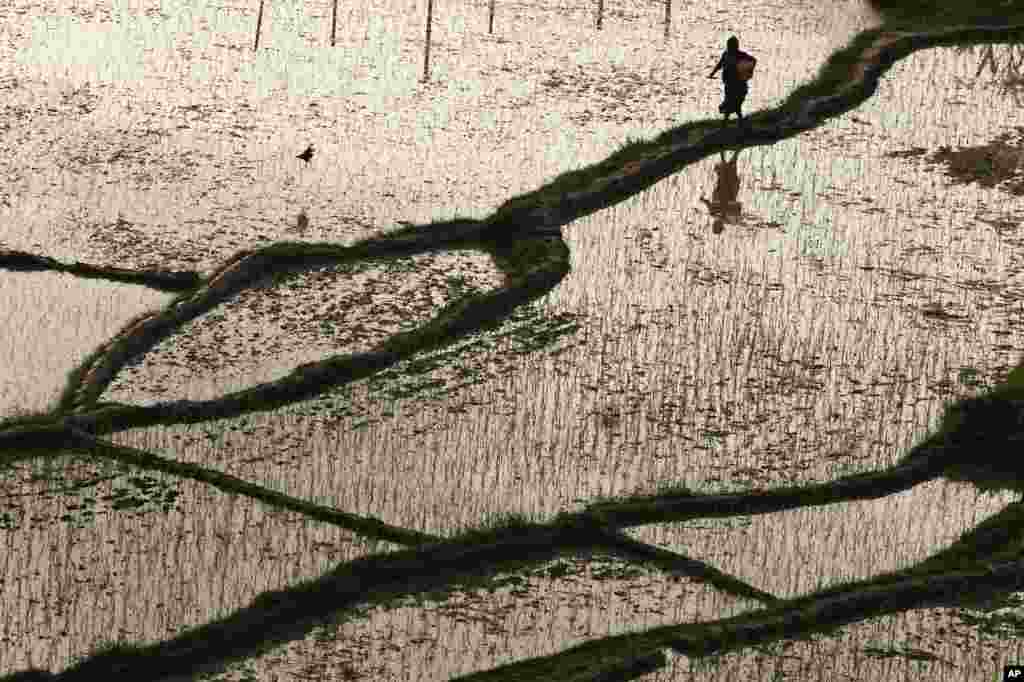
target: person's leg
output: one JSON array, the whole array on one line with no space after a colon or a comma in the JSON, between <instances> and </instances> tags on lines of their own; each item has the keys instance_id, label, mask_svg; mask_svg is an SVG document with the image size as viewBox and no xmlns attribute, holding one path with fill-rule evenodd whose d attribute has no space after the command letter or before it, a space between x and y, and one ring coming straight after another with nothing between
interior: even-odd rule
<instances>
[{"instance_id":1,"label":"person's leg","mask_svg":"<svg viewBox=\"0 0 1024 682\"><path fill-rule=\"evenodd\" d=\"M748 91L746 84L744 82L742 89L738 94L737 99L736 109L738 117L738 123L741 128L748 128L748 124L745 119L742 113L742 107Z\"/></svg>"},{"instance_id":2,"label":"person's leg","mask_svg":"<svg viewBox=\"0 0 1024 682\"><path fill-rule=\"evenodd\" d=\"M726 124L731 114L739 111L738 103L740 93L735 83L726 81L725 86L725 99L720 109L725 116L723 123L723 127Z\"/></svg>"}]
</instances>

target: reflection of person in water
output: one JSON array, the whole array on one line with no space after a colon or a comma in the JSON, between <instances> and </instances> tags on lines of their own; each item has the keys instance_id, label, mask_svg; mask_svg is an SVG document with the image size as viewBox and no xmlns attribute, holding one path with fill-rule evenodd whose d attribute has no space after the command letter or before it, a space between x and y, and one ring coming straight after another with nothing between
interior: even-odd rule
<instances>
[{"instance_id":1,"label":"reflection of person in water","mask_svg":"<svg viewBox=\"0 0 1024 682\"><path fill-rule=\"evenodd\" d=\"M742 205L737 199L740 183L736 165L738 156L740 150L735 150L732 159L727 161L725 151L721 152L721 163L716 165L715 170L717 175L716 184L710 202L703 195L699 198L708 208L710 214L714 219L712 230L716 235L723 231L725 223L741 223Z\"/></svg>"},{"instance_id":2,"label":"reflection of person in water","mask_svg":"<svg viewBox=\"0 0 1024 682\"><path fill-rule=\"evenodd\" d=\"M747 80L751 77L756 61L754 57L740 50L738 37L732 36L727 40L727 49L707 78L713 78L716 72L721 69L725 92L725 98L718 110L724 115L723 126L727 122L731 113L736 112L740 126L745 127L745 122L742 112L742 106L749 90Z\"/></svg>"}]
</instances>

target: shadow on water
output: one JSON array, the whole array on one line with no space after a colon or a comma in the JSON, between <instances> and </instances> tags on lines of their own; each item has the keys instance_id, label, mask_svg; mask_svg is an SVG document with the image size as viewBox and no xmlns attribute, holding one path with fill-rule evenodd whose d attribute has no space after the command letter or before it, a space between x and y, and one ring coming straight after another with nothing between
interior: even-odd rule
<instances>
[{"instance_id":1,"label":"shadow on water","mask_svg":"<svg viewBox=\"0 0 1024 682\"><path fill-rule=\"evenodd\" d=\"M592 167L571 173L533 193L512 199L486 221L460 220L409 228L351 245L281 243L239 254L205 279L182 277L183 291L166 309L137 320L92 355L69 377L67 389L53 412L8 420L0 434L1 464L71 452L173 474L299 512L363 535L409 545L409 549L345 562L319 578L263 594L231 615L150 645L110 645L57 675L28 670L3 679L177 679L221 669L226 662L255 655L308 633L317 620L366 602L385 603L397 597L488 582L495 574L565 555L613 554L713 585L717 589L763 603L764 610L711 622L675 624L597 639L553 655L521 661L464 677L473 680L627 680L666 665L665 648L696 658L801 636L882 615L920 608L991 600L1024 587L1024 564L1017 549L1024 538L1024 507L1016 501L942 551L907 569L783 600L701 562L627 537L621 529L645 524L756 514L890 495L939 476L980 481L994 489L1020 489L1024 476L1018 455L1024 400L1024 366L1011 373L1006 384L986 395L951 406L941 427L888 470L839 478L828 483L732 494L700 495L684 489L596 502L542 524L515 517L446 540L299 500L203 467L166 459L104 440L101 435L146 425L200 422L285 405L386 370L420 352L442 347L507 318L517 308L550 292L569 271L569 252L558 228L580 217L615 204L697 160L720 153L716 188L706 203L719 228L740 215L737 151L727 161L725 148L772 143L810 129L872 96L879 78L893 63L917 50L945 43L1021 40L1024 25L965 28L930 34L888 34L880 28L864 33L833 57L817 82L801 88L779 108L752 114L752 131L718 130L716 121L698 122L669 131L654 141L631 145ZM457 247L488 252L506 277L496 291L473 293L450 303L425 325L391 336L368 352L335 357L298 367L285 377L206 401L170 401L144 407L99 402L100 397L118 372L184 323L209 310L271 273L367 259L382 259ZM21 254L25 267L64 267ZM139 274L159 286L164 275ZM955 166L954 156L936 158Z\"/></svg>"}]
</instances>

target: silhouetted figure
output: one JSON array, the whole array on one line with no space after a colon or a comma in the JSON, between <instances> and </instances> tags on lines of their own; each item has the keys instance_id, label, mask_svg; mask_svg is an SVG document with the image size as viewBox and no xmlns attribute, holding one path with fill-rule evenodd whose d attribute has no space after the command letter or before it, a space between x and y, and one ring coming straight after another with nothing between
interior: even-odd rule
<instances>
[{"instance_id":1,"label":"silhouetted figure","mask_svg":"<svg viewBox=\"0 0 1024 682\"><path fill-rule=\"evenodd\" d=\"M727 162L725 152L721 152L721 163L717 164L715 168L717 178L711 201L708 201L703 195L699 198L708 208L710 214L714 219L712 229L715 234L719 234L723 231L725 222L738 224L741 220L742 204L737 201L740 182L736 166L739 150L735 150L731 160Z\"/></svg>"},{"instance_id":2,"label":"silhouetted figure","mask_svg":"<svg viewBox=\"0 0 1024 682\"><path fill-rule=\"evenodd\" d=\"M312 157L314 152L313 146L309 145L305 151L295 157L302 160L308 164Z\"/></svg>"},{"instance_id":3,"label":"silhouetted figure","mask_svg":"<svg viewBox=\"0 0 1024 682\"><path fill-rule=\"evenodd\" d=\"M309 224L309 219L303 208L299 213L296 220L296 227L299 231L303 231L307 228Z\"/></svg>"},{"instance_id":4,"label":"silhouetted figure","mask_svg":"<svg viewBox=\"0 0 1024 682\"><path fill-rule=\"evenodd\" d=\"M723 54L708 78L713 78L716 72L721 69L725 92L724 102L720 105L719 110L724 116L723 125L727 122L730 114L736 112L740 126L746 127L742 111L742 105L747 95L749 88L747 81L752 75L757 60L747 53L739 50L739 39L732 35L727 42L727 49Z\"/></svg>"}]
</instances>

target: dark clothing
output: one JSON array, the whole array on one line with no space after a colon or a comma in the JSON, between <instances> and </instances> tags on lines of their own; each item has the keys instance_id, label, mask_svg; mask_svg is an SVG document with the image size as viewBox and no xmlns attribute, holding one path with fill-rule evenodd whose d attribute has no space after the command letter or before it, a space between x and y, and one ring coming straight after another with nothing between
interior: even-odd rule
<instances>
[{"instance_id":1,"label":"dark clothing","mask_svg":"<svg viewBox=\"0 0 1024 682\"><path fill-rule=\"evenodd\" d=\"M756 63L756 58L743 51L738 49L734 51L726 50L722 55L712 74L721 69L723 82L725 87L725 98L719 109L720 113L727 115L731 113L741 114L742 105L749 91L749 87L746 81L740 79L737 69L737 63L742 60L750 60Z\"/></svg>"},{"instance_id":2,"label":"dark clothing","mask_svg":"<svg viewBox=\"0 0 1024 682\"><path fill-rule=\"evenodd\" d=\"M723 102L718 109L723 114L736 113L740 115L743 103L749 91L749 87L746 82L737 80L737 81L725 83L725 97Z\"/></svg>"},{"instance_id":3,"label":"dark clothing","mask_svg":"<svg viewBox=\"0 0 1024 682\"><path fill-rule=\"evenodd\" d=\"M737 82L746 83L739 78L737 70L737 62L741 60L748 60L756 63L756 59L749 54L741 50L737 50L733 52L726 50L722 55L718 63L715 68L716 72L720 67L722 71L722 81L727 84Z\"/></svg>"}]
</instances>

